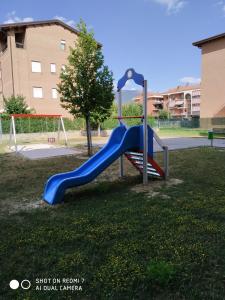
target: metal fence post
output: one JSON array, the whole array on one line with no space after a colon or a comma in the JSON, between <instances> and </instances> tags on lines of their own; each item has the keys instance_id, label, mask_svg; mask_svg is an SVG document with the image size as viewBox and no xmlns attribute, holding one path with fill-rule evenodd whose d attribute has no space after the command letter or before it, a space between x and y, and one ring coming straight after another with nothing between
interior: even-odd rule
<instances>
[{"instance_id":1,"label":"metal fence post","mask_svg":"<svg viewBox=\"0 0 225 300\"><path fill-rule=\"evenodd\" d=\"M143 95L143 111L144 115L143 126L143 142L144 146L143 153L143 183L145 186L148 182L147 163L148 165L148 136L147 117L147 80L144 80Z\"/></svg>"},{"instance_id":2,"label":"metal fence post","mask_svg":"<svg viewBox=\"0 0 225 300\"><path fill-rule=\"evenodd\" d=\"M118 101L118 117L122 117L122 92L123 91L119 90L118 95L119 96ZM121 155L119 159L119 177L123 177L124 175L124 168L123 159L123 155ZM120 123L120 118L119 121Z\"/></svg>"},{"instance_id":3,"label":"metal fence post","mask_svg":"<svg viewBox=\"0 0 225 300\"><path fill-rule=\"evenodd\" d=\"M61 120L59 117L58 122L58 127L57 138L59 144L60 136L60 130L61 124Z\"/></svg>"},{"instance_id":4,"label":"metal fence post","mask_svg":"<svg viewBox=\"0 0 225 300\"><path fill-rule=\"evenodd\" d=\"M3 142L3 136L2 123L2 119L0 114L0 142Z\"/></svg>"},{"instance_id":5,"label":"metal fence post","mask_svg":"<svg viewBox=\"0 0 225 300\"><path fill-rule=\"evenodd\" d=\"M60 120L64 135L65 140L65 144L67 147L68 143L67 134L66 133L63 119L64 118L60 117Z\"/></svg>"},{"instance_id":6,"label":"metal fence post","mask_svg":"<svg viewBox=\"0 0 225 300\"><path fill-rule=\"evenodd\" d=\"M15 119L13 115L12 118L12 129L14 141L15 151L17 152L18 149L17 148L16 131L15 123Z\"/></svg>"},{"instance_id":7,"label":"metal fence post","mask_svg":"<svg viewBox=\"0 0 225 300\"><path fill-rule=\"evenodd\" d=\"M163 146L164 154L164 167L165 179L167 179L169 175L169 159L168 146Z\"/></svg>"}]
</instances>

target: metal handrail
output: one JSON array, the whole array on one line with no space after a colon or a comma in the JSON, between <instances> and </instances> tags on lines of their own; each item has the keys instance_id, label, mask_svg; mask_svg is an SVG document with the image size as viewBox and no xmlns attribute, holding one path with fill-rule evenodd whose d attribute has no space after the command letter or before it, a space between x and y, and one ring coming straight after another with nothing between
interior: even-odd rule
<instances>
[{"instance_id":1,"label":"metal handrail","mask_svg":"<svg viewBox=\"0 0 225 300\"><path fill-rule=\"evenodd\" d=\"M155 140L162 149L163 150L164 160L163 158L164 163L164 167L165 179L167 179L169 175L169 150L167 145L165 145L155 131L153 130L154 135L153 135Z\"/></svg>"}]
</instances>

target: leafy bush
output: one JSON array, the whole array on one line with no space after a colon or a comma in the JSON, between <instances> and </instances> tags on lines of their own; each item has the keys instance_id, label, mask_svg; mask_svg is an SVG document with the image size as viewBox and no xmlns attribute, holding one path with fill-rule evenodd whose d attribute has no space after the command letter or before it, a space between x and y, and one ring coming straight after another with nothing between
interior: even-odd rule
<instances>
[{"instance_id":1,"label":"leafy bush","mask_svg":"<svg viewBox=\"0 0 225 300\"><path fill-rule=\"evenodd\" d=\"M18 95L16 96L12 96L8 98L4 98L4 105L5 113L10 115L11 114L28 114L32 112L34 112L34 110L29 108L25 101L25 97L21 96L23 95Z\"/></svg>"},{"instance_id":2,"label":"leafy bush","mask_svg":"<svg viewBox=\"0 0 225 300\"><path fill-rule=\"evenodd\" d=\"M163 110L163 109L159 111L159 119L166 120L170 119L170 114L167 110Z\"/></svg>"},{"instance_id":3,"label":"leafy bush","mask_svg":"<svg viewBox=\"0 0 225 300\"><path fill-rule=\"evenodd\" d=\"M125 116L139 116L143 115L142 105L134 103L130 103L122 106L122 115ZM101 124L101 128L104 129L112 129L118 126L118 120L112 118L118 116L118 109L117 105L114 104L112 108L112 113L110 118L109 118ZM139 125L142 123L141 119L126 119L125 122L128 126ZM156 125L155 124L155 120L153 117L149 116L148 117L148 123L152 126Z\"/></svg>"},{"instance_id":4,"label":"leafy bush","mask_svg":"<svg viewBox=\"0 0 225 300\"><path fill-rule=\"evenodd\" d=\"M168 263L164 261L158 261L154 260L148 264L147 269L147 277L152 281L158 284L163 286L167 284L173 279L176 272L175 271L175 267L170 263Z\"/></svg>"}]
</instances>

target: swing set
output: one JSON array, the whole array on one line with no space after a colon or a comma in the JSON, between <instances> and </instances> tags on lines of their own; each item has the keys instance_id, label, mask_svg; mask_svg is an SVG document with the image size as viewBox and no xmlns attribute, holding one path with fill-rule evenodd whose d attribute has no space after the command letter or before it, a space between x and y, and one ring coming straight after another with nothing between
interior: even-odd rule
<instances>
[{"instance_id":1,"label":"swing set","mask_svg":"<svg viewBox=\"0 0 225 300\"><path fill-rule=\"evenodd\" d=\"M48 143L56 143L56 139L59 144L61 130L63 132L64 140L66 147L68 144L68 140L63 120L62 115L50 114L12 114L10 117L10 126L9 143L9 147L11 147L13 143L14 145L15 152L18 152L18 143L17 141L18 133L33 133L40 134L47 132L48 137L47 138ZM40 120L39 124L36 123L32 124L33 119ZM26 118L27 121L25 123L23 122ZM54 136L57 131L57 137ZM37 127L38 124L38 129Z\"/></svg>"}]
</instances>

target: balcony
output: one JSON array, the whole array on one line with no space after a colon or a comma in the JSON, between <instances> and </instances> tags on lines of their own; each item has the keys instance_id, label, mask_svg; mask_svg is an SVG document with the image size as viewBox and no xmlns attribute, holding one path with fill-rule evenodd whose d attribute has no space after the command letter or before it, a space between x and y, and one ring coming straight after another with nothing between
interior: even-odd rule
<instances>
[{"instance_id":1,"label":"balcony","mask_svg":"<svg viewBox=\"0 0 225 300\"><path fill-rule=\"evenodd\" d=\"M7 49L8 48L7 45L3 45L5 46L1 48L3 49L0 49L0 55L4 54L4 53Z\"/></svg>"},{"instance_id":2,"label":"balcony","mask_svg":"<svg viewBox=\"0 0 225 300\"><path fill-rule=\"evenodd\" d=\"M174 108L175 106L175 101L170 101L168 107L170 108Z\"/></svg>"},{"instance_id":3,"label":"balcony","mask_svg":"<svg viewBox=\"0 0 225 300\"><path fill-rule=\"evenodd\" d=\"M175 101L175 106L183 106L184 104L184 100L177 100L179 101Z\"/></svg>"},{"instance_id":4,"label":"balcony","mask_svg":"<svg viewBox=\"0 0 225 300\"><path fill-rule=\"evenodd\" d=\"M192 98L192 104L200 104L201 101L200 98Z\"/></svg>"},{"instance_id":5,"label":"balcony","mask_svg":"<svg viewBox=\"0 0 225 300\"><path fill-rule=\"evenodd\" d=\"M200 112L200 106L193 106L192 108L192 112Z\"/></svg>"},{"instance_id":6,"label":"balcony","mask_svg":"<svg viewBox=\"0 0 225 300\"><path fill-rule=\"evenodd\" d=\"M16 48L24 48L24 44L19 42L16 42Z\"/></svg>"},{"instance_id":7,"label":"balcony","mask_svg":"<svg viewBox=\"0 0 225 300\"><path fill-rule=\"evenodd\" d=\"M163 100L154 100L153 102L154 106L156 104L163 104Z\"/></svg>"},{"instance_id":8,"label":"balcony","mask_svg":"<svg viewBox=\"0 0 225 300\"><path fill-rule=\"evenodd\" d=\"M158 110L162 110L163 108L163 104L156 104L153 106L153 110L158 111Z\"/></svg>"},{"instance_id":9,"label":"balcony","mask_svg":"<svg viewBox=\"0 0 225 300\"><path fill-rule=\"evenodd\" d=\"M22 32L16 32L15 35L15 42L16 48L24 48L25 35L25 31L20 31Z\"/></svg>"},{"instance_id":10,"label":"balcony","mask_svg":"<svg viewBox=\"0 0 225 300\"><path fill-rule=\"evenodd\" d=\"M197 112L192 112L192 116L200 116L200 111L195 111Z\"/></svg>"},{"instance_id":11,"label":"balcony","mask_svg":"<svg viewBox=\"0 0 225 300\"><path fill-rule=\"evenodd\" d=\"M173 112L175 113L171 113L172 117L182 117L187 116L187 112L179 112L181 113Z\"/></svg>"}]
</instances>

